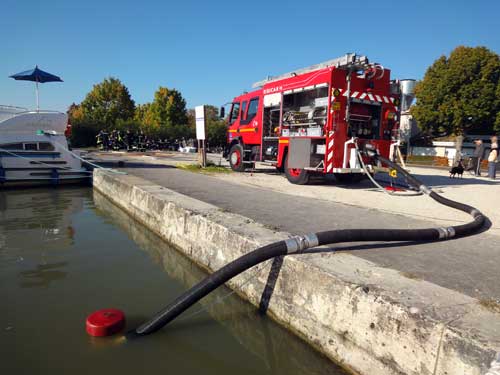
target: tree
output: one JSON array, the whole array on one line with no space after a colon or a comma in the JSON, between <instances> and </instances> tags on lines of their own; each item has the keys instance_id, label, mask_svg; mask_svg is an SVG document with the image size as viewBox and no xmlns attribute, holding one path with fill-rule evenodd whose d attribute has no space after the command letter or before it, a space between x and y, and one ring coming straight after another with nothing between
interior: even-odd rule
<instances>
[{"instance_id":1,"label":"tree","mask_svg":"<svg viewBox=\"0 0 500 375\"><path fill-rule=\"evenodd\" d=\"M68 107L67 113L69 122L72 126L71 139L71 145L75 147L83 147L95 144L95 138L97 131L93 126L89 126L85 121L82 106L77 104L73 103Z\"/></svg>"},{"instance_id":2,"label":"tree","mask_svg":"<svg viewBox=\"0 0 500 375\"><path fill-rule=\"evenodd\" d=\"M160 86L158 90L155 93L154 100L147 109L145 113L145 118L149 123L149 125L159 130L162 135L172 138L179 134L179 126L182 126L186 127L187 121L186 102L179 91Z\"/></svg>"},{"instance_id":3,"label":"tree","mask_svg":"<svg viewBox=\"0 0 500 375\"><path fill-rule=\"evenodd\" d=\"M88 124L92 124L98 128L110 129L115 127L118 120L128 120L134 117L135 105L126 86L122 84L120 80L112 77L106 79L102 82L93 86L93 88L87 95L81 104L84 120Z\"/></svg>"},{"instance_id":4,"label":"tree","mask_svg":"<svg viewBox=\"0 0 500 375\"><path fill-rule=\"evenodd\" d=\"M154 122L151 107L151 103L141 104L137 105L134 117L134 121L138 123L145 133L149 135L156 135L159 131L159 125L155 120Z\"/></svg>"},{"instance_id":5,"label":"tree","mask_svg":"<svg viewBox=\"0 0 500 375\"><path fill-rule=\"evenodd\" d=\"M142 124L136 120L134 119L128 119L126 120L118 119L115 124L115 129L118 130L125 132L128 131L136 132L140 129Z\"/></svg>"},{"instance_id":6,"label":"tree","mask_svg":"<svg viewBox=\"0 0 500 375\"><path fill-rule=\"evenodd\" d=\"M77 103L72 103L68 108L67 113L69 121L71 124L82 121L84 116L83 111L81 105L75 104Z\"/></svg>"},{"instance_id":7,"label":"tree","mask_svg":"<svg viewBox=\"0 0 500 375\"><path fill-rule=\"evenodd\" d=\"M97 132L102 129L123 128L128 128L134 125L130 123L133 118L135 109L135 103L131 98L128 89L117 79L112 77L103 80L101 83L94 85L81 104L77 104L73 103L68 109L68 113L69 119L72 125L72 144L77 147L82 147L95 145Z\"/></svg>"},{"instance_id":8,"label":"tree","mask_svg":"<svg viewBox=\"0 0 500 375\"><path fill-rule=\"evenodd\" d=\"M469 131L491 131L496 120L496 116L500 108L499 86L500 72L500 59L498 55L484 47L477 47L473 48L460 46L451 53L449 58L442 56L428 69L422 81L417 84L416 92L417 102L411 111L422 129L449 135L456 135L463 134Z\"/></svg>"},{"instance_id":9,"label":"tree","mask_svg":"<svg viewBox=\"0 0 500 375\"><path fill-rule=\"evenodd\" d=\"M500 132L500 110L499 110L496 115L496 119L494 129L498 132ZM500 102L500 84L497 85L496 96L497 100L499 100Z\"/></svg>"},{"instance_id":10,"label":"tree","mask_svg":"<svg viewBox=\"0 0 500 375\"><path fill-rule=\"evenodd\" d=\"M205 105L206 117L206 138L207 142L210 147L220 147L226 145L226 135L227 129L226 122L218 117L218 108L212 105ZM193 133L195 133L196 125L195 110L190 108L187 112L188 122L188 127L193 129Z\"/></svg>"},{"instance_id":11,"label":"tree","mask_svg":"<svg viewBox=\"0 0 500 375\"><path fill-rule=\"evenodd\" d=\"M500 58L497 54L484 47L471 47L459 46L452 51L449 57L442 56L433 63L427 70L423 80L418 83L416 89L416 104L411 111L419 126L425 132L442 135L453 135L458 137L457 142L458 152L461 148L461 140L467 132L488 133L495 129L500 130L500 118L498 114L500 110Z\"/></svg>"},{"instance_id":12,"label":"tree","mask_svg":"<svg viewBox=\"0 0 500 375\"><path fill-rule=\"evenodd\" d=\"M218 112L218 108L211 105L206 105L206 112L207 120L206 118L207 132L207 140L211 148L212 147L223 147L226 143L226 137L227 127L225 121L219 117Z\"/></svg>"}]
</instances>

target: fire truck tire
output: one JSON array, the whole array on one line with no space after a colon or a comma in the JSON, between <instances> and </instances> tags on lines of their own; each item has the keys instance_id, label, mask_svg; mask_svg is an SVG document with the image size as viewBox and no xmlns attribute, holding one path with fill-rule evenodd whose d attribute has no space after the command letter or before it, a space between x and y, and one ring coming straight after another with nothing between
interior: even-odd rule
<instances>
[{"instance_id":1,"label":"fire truck tire","mask_svg":"<svg viewBox=\"0 0 500 375\"><path fill-rule=\"evenodd\" d=\"M285 172L285 161L288 153L286 149L284 155L282 159L282 162L280 166L276 165L276 168L277 172L281 174Z\"/></svg>"},{"instance_id":2,"label":"fire truck tire","mask_svg":"<svg viewBox=\"0 0 500 375\"><path fill-rule=\"evenodd\" d=\"M239 172L243 172L245 169L244 162L243 164L244 151L243 147L239 144L236 144L231 147L229 154L229 162L232 170L235 171Z\"/></svg>"},{"instance_id":3,"label":"fire truck tire","mask_svg":"<svg viewBox=\"0 0 500 375\"><path fill-rule=\"evenodd\" d=\"M287 153L285 161L285 174L289 182L293 183L294 184L303 185L308 184L310 176L309 172L303 169L294 169L288 168L288 163L289 157Z\"/></svg>"}]
</instances>

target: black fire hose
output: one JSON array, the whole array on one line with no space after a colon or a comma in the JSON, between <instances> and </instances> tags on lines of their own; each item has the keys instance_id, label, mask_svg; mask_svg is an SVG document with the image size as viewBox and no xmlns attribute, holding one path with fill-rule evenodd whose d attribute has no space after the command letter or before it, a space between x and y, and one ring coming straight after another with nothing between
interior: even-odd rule
<instances>
[{"instance_id":1,"label":"black fire hose","mask_svg":"<svg viewBox=\"0 0 500 375\"><path fill-rule=\"evenodd\" d=\"M175 300L151 319L127 334L128 338L147 335L159 330L195 303L229 280L248 269L264 261L280 256L299 253L309 248L343 242L384 241L428 241L445 240L455 237L460 237L470 235L480 230L485 221L485 216L478 210L473 207L447 199L436 193L408 173L398 165L378 155L374 151L366 151L372 157L393 168L406 177L409 184L444 205L470 214L475 219L467 224L447 227L420 229L351 229L327 231L298 236L261 247L233 261L207 277Z\"/></svg>"}]
</instances>

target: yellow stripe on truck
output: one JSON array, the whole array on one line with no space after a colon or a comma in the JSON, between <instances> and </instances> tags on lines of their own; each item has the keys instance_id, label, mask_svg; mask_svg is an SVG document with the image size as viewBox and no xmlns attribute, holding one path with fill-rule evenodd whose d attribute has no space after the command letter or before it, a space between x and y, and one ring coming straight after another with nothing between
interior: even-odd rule
<instances>
[{"instance_id":1,"label":"yellow stripe on truck","mask_svg":"<svg viewBox=\"0 0 500 375\"><path fill-rule=\"evenodd\" d=\"M282 139L284 140L279 140L279 143L282 144L288 144L289 142L289 140L287 139Z\"/></svg>"},{"instance_id":2,"label":"yellow stripe on truck","mask_svg":"<svg viewBox=\"0 0 500 375\"><path fill-rule=\"evenodd\" d=\"M258 130L255 128L246 128L244 129L240 129L241 134L243 132L254 132Z\"/></svg>"}]
</instances>

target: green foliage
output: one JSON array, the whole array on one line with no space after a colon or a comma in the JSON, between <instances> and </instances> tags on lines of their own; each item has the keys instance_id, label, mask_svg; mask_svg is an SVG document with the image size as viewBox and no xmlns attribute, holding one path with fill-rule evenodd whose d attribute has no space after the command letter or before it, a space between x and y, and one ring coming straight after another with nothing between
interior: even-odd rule
<instances>
[{"instance_id":1,"label":"green foliage","mask_svg":"<svg viewBox=\"0 0 500 375\"><path fill-rule=\"evenodd\" d=\"M193 131L187 126L188 122L186 107L186 102L179 91L175 89L169 89L165 87L160 87L155 93L155 97L153 102L140 105L136 108L135 116L135 120L141 124L141 127L147 134L163 138L172 139L189 138L193 136Z\"/></svg>"},{"instance_id":2,"label":"green foliage","mask_svg":"<svg viewBox=\"0 0 500 375\"><path fill-rule=\"evenodd\" d=\"M227 129L226 122L218 117L218 108L212 105L205 105L206 115L206 137L209 147L213 147L224 146L226 143L226 133ZM193 129L195 135L195 112L193 109L189 109L187 114L188 118L188 123L189 127Z\"/></svg>"},{"instance_id":3,"label":"green foliage","mask_svg":"<svg viewBox=\"0 0 500 375\"><path fill-rule=\"evenodd\" d=\"M186 111L186 102L179 91L161 86L155 93L154 102L135 105L127 89L118 79L108 78L99 84L95 85L80 104L73 103L68 109L68 115L73 128L71 142L76 147L83 147L95 145L97 133L102 129L110 130L115 129L124 131L128 130L137 131L141 128L147 135L170 140L195 138L195 125L194 110ZM213 106L207 106L207 136L211 146L225 145L226 126L217 116L217 108Z\"/></svg>"},{"instance_id":4,"label":"green foliage","mask_svg":"<svg viewBox=\"0 0 500 375\"><path fill-rule=\"evenodd\" d=\"M130 118L132 119L125 119L127 120L119 119L116 121L114 129L120 130L125 132L125 131L129 130L133 132L137 132L140 128L141 127L141 123L134 118L135 119Z\"/></svg>"},{"instance_id":5,"label":"green foliage","mask_svg":"<svg viewBox=\"0 0 500 375\"><path fill-rule=\"evenodd\" d=\"M496 116L494 128L497 132L500 132L500 110L498 110ZM496 93L496 97L497 101L500 101L500 82L497 86Z\"/></svg>"},{"instance_id":6,"label":"green foliage","mask_svg":"<svg viewBox=\"0 0 500 375\"><path fill-rule=\"evenodd\" d=\"M155 93L154 101L151 104L150 109L152 122L158 127L167 129L176 125L183 125L187 124L186 107L186 102L179 91L160 86L158 90Z\"/></svg>"},{"instance_id":7,"label":"green foliage","mask_svg":"<svg viewBox=\"0 0 500 375\"><path fill-rule=\"evenodd\" d=\"M226 133L227 129L226 122L218 117L218 108L214 106L208 105L206 107L206 117L207 115L206 123L207 127L206 132L207 141L210 147L224 146L226 143Z\"/></svg>"},{"instance_id":8,"label":"green foliage","mask_svg":"<svg viewBox=\"0 0 500 375\"><path fill-rule=\"evenodd\" d=\"M102 82L93 86L93 88L87 95L80 105L83 113L84 121L88 124L95 124L100 129L111 129L115 127L118 120L128 120L134 117L135 104L130 95L127 87L122 84L120 80L111 77L106 79Z\"/></svg>"},{"instance_id":9,"label":"green foliage","mask_svg":"<svg viewBox=\"0 0 500 375\"><path fill-rule=\"evenodd\" d=\"M79 122L73 122L72 125L72 130L71 139L70 139L72 147L81 147L96 146L96 136L99 130L93 125L90 125Z\"/></svg>"},{"instance_id":10,"label":"green foliage","mask_svg":"<svg viewBox=\"0 0 500 375\"><path fill-rule=\"evenodd\" d=\"M96 136L100 129L128 128L132 126L131 122L133 118L135 110L135 103L131 98L128 89L118 79L110 77L98 84L94 85L92 89L86 96L80 105L73 103L68 109L68 115L72 128L71 142L74 147L81 147L92 146L96 144Z\"/></svg>"},{"instance_id":11,"label":"green foliage","mask_svg":"<svg viewBox=\"0 0 500 375\"><path fill-rule=\"evenodd\" d=\"M435 134L462 135L468 132L483 133L490 133L495 129L500 130L500 59L498 55L484 47L468 47L460 46L451 52L449 57L442 56L429 67L422 81L417 84L416 91L417 103L412 109L412 113L421 129L427 132Z\"/></svg>"},{"instance_id":12,"label":"green foliage","mask_svg":"<svg viewBox=\"0 0 500 375\"><path fill-rule=\"evenodd\" d=\"M86 122L81 105L73 103L69 107L67 112L70 124L72 124L71 145L74 147L85 147L95 145L96 141L96 136L99 130L96 124Z\"/></svg>"},{"instance_id":13,"label":"green foliage","mask_svg":"<svg viewBox=\"0 0 500 375\"><path fill-rule=\"evenodd\" d=\"M232 173L232 170L229 168L221 166L218 166L211 162L207 162L207 166L204 168L199 165L201 164L179 164L178 163L177 168L192 172L207 174L212 174L221 173L225 174Z\"/></svg>"}]
</instances>

